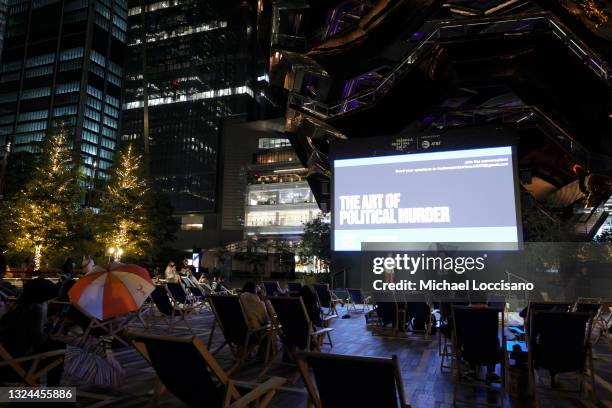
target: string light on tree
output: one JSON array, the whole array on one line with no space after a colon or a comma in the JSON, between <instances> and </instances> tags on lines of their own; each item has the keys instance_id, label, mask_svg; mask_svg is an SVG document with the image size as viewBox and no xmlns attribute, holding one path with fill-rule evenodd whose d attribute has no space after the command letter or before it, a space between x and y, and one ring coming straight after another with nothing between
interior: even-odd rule
<instances>
[{"instance_id":1,"label":"string light on tree","mask_svg":"<svg viewBox=\"0 0 612 408\"><path fill-rule=\"evenodd\" d=\"M43 145L40 164L32 178L15 198L9 207L8 213L5 217L8 221L9 247L16 252L34 254L34 269L40 269L43 256L51 249L56 253L60 252L66 248L74 232L71 223L77 216L80 199L80 192L72 163L72 155L67 138L67 128L63 127L50 131Z\"/></svg>"},{"instance_id":2,"label":"string light on tree","mask_svg":"<svg viewBox=\"0 0 612 408\"><path fill-rule=\"evenodd\" d=\"M151 235L152 225L149 219L149 213L151 206L151 193L141 169L142 157L135 153L130 144L119 156L115 165L111 171L111 180L100 202L100 214L101 220L97 239L104 247L115 250L112 255L117 262L123 254L136 257L145 255L151 246Z\"/></svg>"}]
</instances>

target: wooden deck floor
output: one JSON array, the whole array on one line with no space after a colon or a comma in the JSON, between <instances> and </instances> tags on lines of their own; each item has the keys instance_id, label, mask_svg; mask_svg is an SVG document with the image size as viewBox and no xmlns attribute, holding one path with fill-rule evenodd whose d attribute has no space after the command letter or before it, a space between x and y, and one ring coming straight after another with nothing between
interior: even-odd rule
<instances>
[{"instance_id":1,"label":"wooden deck floor","mask_svg":"<svg viewBox=\"0 0 612 408\"><path fill-rule=\"evenodd\" d=\"M399 357L408 402L417 408L438 407L451 407L453 398L452 373L441 373L436 338L426 342L422 337L402 338L375 336L366 329L363 314L354 312L349 319L335 319L331 325L336 329L333 333L334 347L325 346L324 350L340 354L375 356L389 356L395 354ZM143 407L151 403L151 393L156 374L133 348L125 348L114 351L115 356L127 373L125 383L118 389L106 389L89 386L78 387L78 406L85 407L111 406L116 407ZM612 407L612 349L603 343L595 348L595 361L598 399L596 403L574 396L560 397L546 390L537 392L541 407ZM307 395L299 379L295 384L285 387L274 399L271 406L281 408L306 407ZM196 334L206 341L210 332L213 317L209 311L190 318ZM239 372L231 377L247 384L254 384L263 364L251 361ZM267 375L295 378L297 372L293 367L281 364L279 356ZM159 407L180 407L184 405L169 393L165 393L160 402ZM227 368L233 363L227 347L216 355L221 365ZM531 401L506 397L504 406L523 407L532 406ZM217 329L213 346L221 344L222 334ZM178 336L191 334L180 326L173 334ZM163 326L152 330L163 334ZM346 313L340 308L340 316ZM364 407L375 406L366 403ZM567 376L568 383L572 376Z\"/></svg>"}]
</instances>

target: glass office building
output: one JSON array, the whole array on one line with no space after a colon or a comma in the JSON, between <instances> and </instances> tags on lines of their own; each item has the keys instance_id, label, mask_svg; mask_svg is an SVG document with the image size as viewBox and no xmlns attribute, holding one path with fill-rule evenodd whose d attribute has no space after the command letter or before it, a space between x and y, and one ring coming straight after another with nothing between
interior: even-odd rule
<instances>
[{"instance_id":1,"label":"glass office building","mask_svg":"<svg viewBox=\"0 0 612 408\"><path fill-rule=\"evenodd\" d=\"M256 28L257 9L250 2L197 0L170 0L166 1L133 1L129 3L128 53L122 137L123 142L135 141L142 147L148 160L150 175L156 185L168 193L176 214L194 216L200 221L186 224L197 224L197 228L215 228L213 214L217 210L218 164L220 131L219 120L223 117L254 112L263 93L258 89L265 85L267 77L258 63Z\"/></svg>"},{"instance_id":2,"label":"glass office building","mask_svg":"<svg viewBox=\"0 0 612 408\"><path fill-rule=\"evenodd\" d=\"M127 23L127 5L125 0L9 0L0 77L0 148L11 144L13 152L25 151L34 153L38 151L38 143L43 140L49 129L66 124L73 130L74 148L81 152L82 172L86 177L107 179L117 143L120 118L123 69Z\"/></svg>"},{"instance_id":3,"label":"glass office building","mask_svg":"<svg viewBox=\"0 0 612 408\"><path fill-rule=\"evenodd\" d=\"M7 0L0 0L0 63L2 62L1 58L2 48L3 48L4 36L6 25L6 14L8 6L8 4Z\"/></svg>"},{"instance_id":4,"label":"glass office building","mask_svg":"<svg viewBox=\"0 0 612 408\"><path fill-rule=\"evenodd\" d=\"M291 241L298 241L303 233L303 224L315 218L321 213L306 180L306 170L301 164L288 140L284 138L271 138L267 137L258 139L258 152L254 155L254 163L248 167L245 209L245 238L251 237L279 239Z\"/></svg>"}]
</instances>

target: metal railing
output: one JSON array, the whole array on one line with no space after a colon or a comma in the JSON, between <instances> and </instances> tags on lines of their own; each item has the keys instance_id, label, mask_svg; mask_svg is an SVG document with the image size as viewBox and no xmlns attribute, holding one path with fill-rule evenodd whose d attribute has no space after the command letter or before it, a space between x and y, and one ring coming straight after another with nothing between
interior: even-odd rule
<instances>
[{"instance_id":1,"label":"metal railing","mask_svg":"<svg viewBox=\"0 0 612 408\"><path fill-rule=\"evenodd\" d=\"M403 77L440 39L467 36L477 34L489 34L531 32L539 31L544 32L549 31L562 41L571 52L578 57L599 77L605 81L608 85L612 85L612 73L604 60L591 50L575 36L552 14L545 12L541 12L528 17L504 18L490 18L485 20L471 21L460 24L454 23L442 22L425 35L388 75L382 78L380 83L371 89L332 104L327 104L296 93L291 93L288 102L289 106L296 106L305 111L324 119L334 117L373 103L390 89L399 77Z\"/></svg>"}]
</instances>

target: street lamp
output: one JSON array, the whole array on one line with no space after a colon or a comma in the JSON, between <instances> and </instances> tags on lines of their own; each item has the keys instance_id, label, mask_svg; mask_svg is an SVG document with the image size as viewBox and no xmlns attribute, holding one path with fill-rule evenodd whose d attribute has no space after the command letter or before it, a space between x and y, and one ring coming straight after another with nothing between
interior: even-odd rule
<instances>
[{"instance_id":1,"label":"street lamp","mask_svg":"<svg viewBox=\"0 0 612 408\"><path fill-rule=\"evenodd\" d=\"M115 253L116 249L113 247L109 247L107 251L108 253L108 261L109 265L111 261L111 255L112 257Z\"/></svg>"},{"instance_id":2,"label":"street lamp","mask_svg":"<svg viewBox=\"0 0 612 408\"><path fill-rule=\"evenodd\" d=\"M116 252L115 253L115 261L118 262L119 262L122 255L124 251L120 248L117 248Z\"/></svg>"},{"instance_id":3,"label":"street lamp","mask_svg":"<svg viewBox=\"0 0 612 408\"><path fill-rule=\"evenodd\" d=\"M108 255L108 261L110 265L111 260L111 256L113 257L114 262L119 262L121 257L122 256L124 252L122 248L116 247L118 248L112 247L111 247L107 249Z\"/></svg>"}]
</instances>

